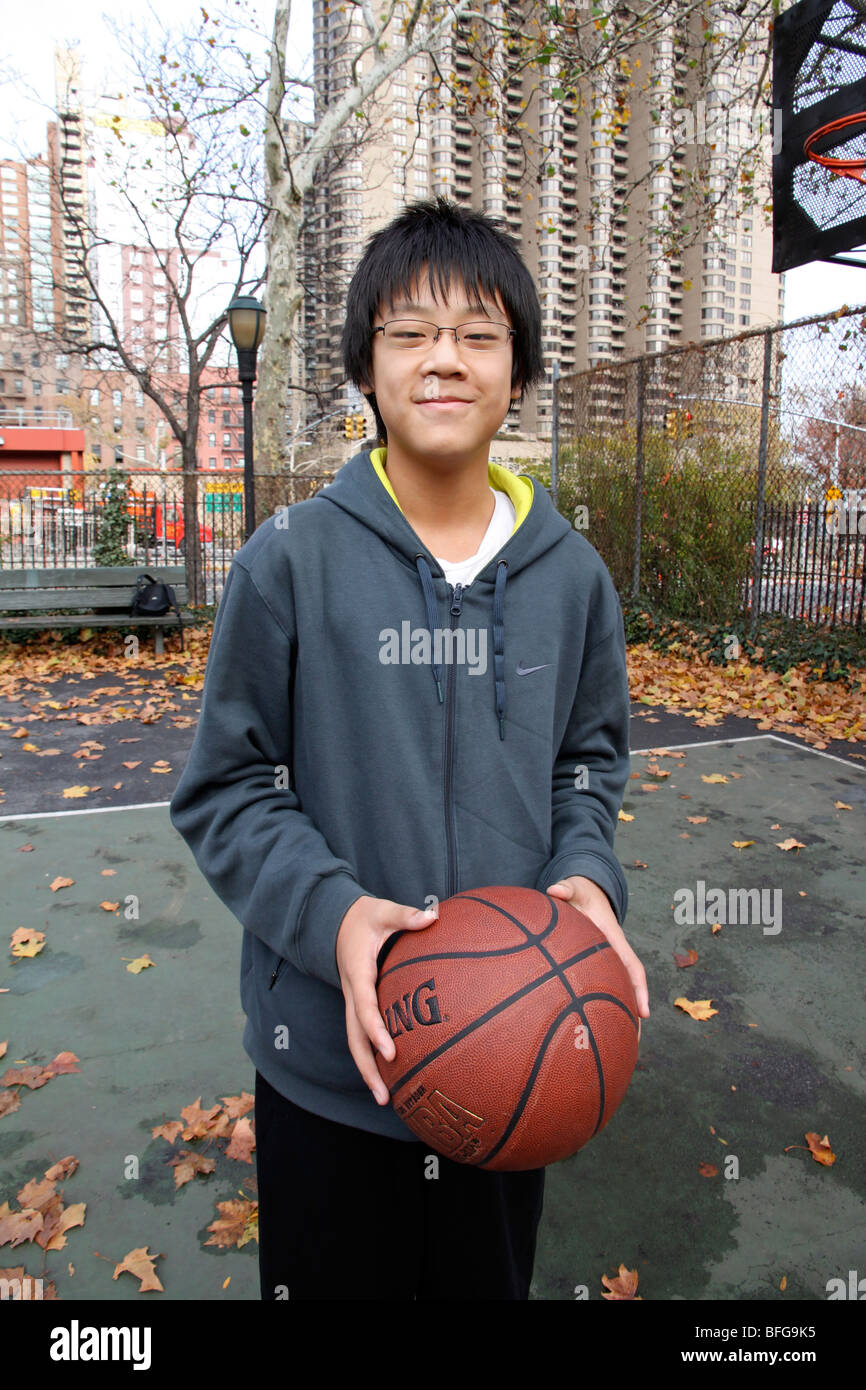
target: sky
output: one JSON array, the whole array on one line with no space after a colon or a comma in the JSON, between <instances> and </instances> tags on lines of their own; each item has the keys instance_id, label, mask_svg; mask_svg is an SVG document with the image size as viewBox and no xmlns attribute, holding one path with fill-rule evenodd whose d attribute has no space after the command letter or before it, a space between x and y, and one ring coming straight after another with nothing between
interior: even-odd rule
<instances>
[{"instance_id":1,"label":"sky","mask_svg":"<svg viewBox=\"0 0 866 1390\"><path fill-rule=\"evenodd\" d=\"M107 13L121 28L131 22L141 25L150 16L179 23L200 16L201 4L194 0L113 0L110 9L98 0L26 0L18 5L6 0L0 42L0 157L17 158L42 153L54 90L53 56L55 43L79 46L86 85L110 90L116 77L115 41L106 21ZM818 262L786 273L784 321L866 303L866 271ZM312 5L310 0L295 0L287 52L298 55L297 76L312 77ZM248 12L255 17L260 33L270 33L273 8L269 0L246 0ZM211 14L237 12L226 0L210 0Z\"/></svg>"}]
</instances>

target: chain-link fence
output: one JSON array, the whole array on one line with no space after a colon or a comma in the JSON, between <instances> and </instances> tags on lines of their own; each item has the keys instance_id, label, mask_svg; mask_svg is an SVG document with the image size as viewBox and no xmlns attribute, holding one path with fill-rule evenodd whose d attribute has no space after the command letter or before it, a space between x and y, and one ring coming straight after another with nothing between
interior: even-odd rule
<instances>
[{"instance_id":1,"label":"chain-link fence","mask_svg":"<svg viewBox=\"0 0 866 1390\"><path fill-rule=\"evenodd\" d=\"M672 618L713 622L747 621L753 635L764 614L782 614L824 625L863 625L866 543L866 306L857 309L602 366L559 380L557 387L558 468L551 487L559 508L582 530L607 562L622 598L646 602Z\"/></svg>"}]
</instances>

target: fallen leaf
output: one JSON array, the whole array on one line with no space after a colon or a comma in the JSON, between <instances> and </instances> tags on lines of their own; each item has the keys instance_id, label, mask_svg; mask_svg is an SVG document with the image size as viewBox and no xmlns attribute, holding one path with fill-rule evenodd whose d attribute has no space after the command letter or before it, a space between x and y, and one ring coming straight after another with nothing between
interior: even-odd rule
<instances>
[{"instance_id":1,"label":"fallen leaf","mask_svg":"<svg viewBox=\"0 0 866 1390\"><path fill-rule=\"evenodd\" d=\"M217 1203L217 1209L223 1214L206 1228L214 1234L203 1244L216 1246L223 1248L234 1245L241 1249L251 1239L258 1241L258 1202L233 1199L228 1201Z\"/></svg>"},{"instance_id":2,"label":"fallen leaf","mask_svg":"<svg viewBox=\"0 0 866 1390\"><path fill-rule=\"evenodd\" d=\"M255 1139L250 1120L243 1116L236 1121L226 1153L228 1158L252 1164L252 1153L255 1148Z\"/></svg>"},{"instance_id":3,"label":"fallen leaf","mask_svg":"<svg viewBox=\"0 0 866 1390\"><path fill-rule=\"evenodd\" d=\"M798 841L792 837L790 837L782 842L776 842L778 847L785 851L806 847L803 843Z\"/></svg>"},{"instance_id":4,"label":"fallen leaf","mask_svg":"<svg viewBox=\"0 0 866 1390\"><path fill-rule=\"evenodd\" d=\"M11 952L14 957L21 958L31 958L39 954L44 949L45 934L30 928L19 927L13 932L10 943Z\"/></svg>"},{"instance_id":5,"label":"fallen leaf","mask_svg":"<svg viewBox=\"0 0 866 1390\"><path fill-rule=\"evenodd\" d=\"M831 1166L836 1161L836 1155L832 1152L827 1135L821 1140L817 1132L807 1132L805 1136L809 1150L816 1161L824 1166ZM785 1147L784 1152L797 1148L802 1148L806 1146L793 1145Z\"/></svg>"},{"instance_id":6,"label":"fallen leaf","mask_svg":"<svg viewBox=\"0 0 866 1390\"><path fill-rule=\"evenodd\" d=\"M688 816L687 819L692 824L706 823L709 817L703 816Z\"/></svg>"},{"instance_id":7,"label":"fallen leaf","mask_svg":"<svg viewBox=\"0 0 866 1390\"><path fill-rule=\"evenodd\" d=\"M714 1177L718 1175L718 1170L717 1166L709 1162L704 1161L698 1164L698 1170L701 1176L706 1177Z\"/></svg>"},{"instance_id":8,"label":"fallen leaf","mask_svg":"<svg viewBox=\"0 0 866 1390\"><path fill-rule=\"evenodd\" d=\"M163 1256L159 1255L149 1256L148 1247L140 1247L130 1251L116 1267L112 1276L115 1280L123 1272L129 1272L140 1280L139 1292L154 1290L163 1291L163 1286L155 1272L154 1260Z\"/></svg>"},{"instance_id":9,"label":"fallen leaf","mask_svg":"<svg viewBox=\"0 0 866 1390\"><path fill-rule=\"evenodd\" d=\"M686 955L681 955L674 952L674 960L679 968L684 968L696 964L699 958L696 950L692 947Z\"/></svg>"},{"instance_id":10,"label":"fallen leaf","mask_svg":"<svg viewBox=\"0 0 866 1390\"><path fill-rule=\"evenodd\" d=\"M711 1007L712 999L691 1001L681 996L674 1001L675 1006L679 1007L694 1019L700 1021L706 1020L719 1012Z\"/></svg>"},{"instance_id":11,"label":"fallen leaf","mask_svg":"<svg viewBox=\"0 0 866 1390\"><path fill-rule=\"evenodd\" d=\"M630 814L626 813L620 809L618 813L618 819L621 821L630 822L634 820L634 816Z\"/></svg>"},{"instance_id":12,"label":"fallen leaf","mask_svg":"<svg viewBox=\"0 0 866 1390\"><path fill-rule=\"evenodd\" d=\"M73 885L76 881L71 878L58 877L53 880L49 886L52 891L57 891L59 888Z\"/></svg>"},{"instance_id":13,"label":"fallen leaf","mask_svg":"<svg viewBox=\"0 0 866 1390\"><path fill-rule=\"evenodd\" d=\"M755 840L748 840L746 841L737 841L731 842L732 846L740 850L755 844Z\"/></svg>"},{"instance_id":14,"label":"fallen leaf","mask_svg":"<svg viewBox=\"0 0 866 1390\"><path fill-rule=\"evenodd\" d=\"M726 783L728 779L726 776L716 773L708 775L701 774L701 780L707 783Z\"/></svg>"},{"instance_id":15,"label":"fallen leaf","mask_svg":"<svg viewBox=\"0 0 866 1390\"><path fill-rule=\"evenodd\" d=\"M834 802L834 806L836 809L853 810L852 806L841 801L838 800Z\"/></svg>"},{"instance_id":16,"label":"fallen leaf","mask_svg":"<svg viewBox=\"0 0 866 1390\"><path fill-rule=\"evenodd\" d=\"M143 956L133 959L127 964L126 968L129 973L139 974L143 970L156 964L151 959L147 953ZM121 958L127 960L130 958Z\"/></svg>"},{"instance_id":17,"label":"fallen leaf","mask_svg":"<svg viewBox=\"0 0 866 1390\"><path fill-rule=\"evenodd\" d=\"M101 901L99 905L104 911L116 911L119 906L119 902L113 902L105 900L107 901Z\"/></svg>"},{"instance_id":18,"label":"fallen leaf","mask_svg":"<svg viewBox=\"0 0 866 1390\"><path fill-rule=\"evenodd\" d=\"M622 1262L619 1267L618 1276L612 1280L605 1275L600 1276L602 1283L609 1292L603 1292L602 1297L608 1300L629 1300L642 1301L641 1297L635 1293L638 1283L638 1275L637 1270L629 1270Z\"/></svg>"},{"instance_id":19,"label":"fallen leaf","mask_svg":"<svg viewBox=\"0 0 866 1390\"><path fill-rule=\"evenodd\" d=\"M63 789L62 793L63 797L68 799L81 798L87 795L93 789L85 785L75 785Z\"/></svg>"},{"instance_id":20,"label":"fallen leaf","mask_svg":"<svg viewBox=\"0 0 866 1390\"><path fill-rule=\"evenodd\" d=\"M209 1174L214 1171L215 1160L190 1150L182 1150L169 1160L169 1166L175 1166L175 1186L176 1190L190 1181L199 1173Z\"/></svg>"}]
</instances>

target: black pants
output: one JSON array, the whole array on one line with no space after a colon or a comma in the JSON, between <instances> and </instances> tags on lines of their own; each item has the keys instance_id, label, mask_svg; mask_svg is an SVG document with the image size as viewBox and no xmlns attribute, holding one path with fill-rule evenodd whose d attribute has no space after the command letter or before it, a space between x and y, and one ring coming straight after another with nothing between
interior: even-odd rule
<instances>
[{"instance_id":1,"label":"black pants","mask_svg":"<svg viewBox=\"0 0 866 1390\"><path fill-rule=\"evenodd\" d=\"M527 1300L542 1209L545 1169L498 1173L456 1163L436 1154L423 1142L404 1142L335 1122L299 1108L276 1090L256 1071L255 1105L261 1299L378 1299Z\"/></svg>"}]
</instances>

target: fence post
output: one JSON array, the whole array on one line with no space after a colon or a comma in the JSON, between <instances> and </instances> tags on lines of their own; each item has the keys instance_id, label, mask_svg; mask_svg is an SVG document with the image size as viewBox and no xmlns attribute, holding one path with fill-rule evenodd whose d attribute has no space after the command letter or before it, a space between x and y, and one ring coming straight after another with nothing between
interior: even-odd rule
<instances>
[{"instance_id":1,"label":"fence post","mask_svg":"<svg viewBox=\"0 0 866 1390\"><path fill-rule=\"evenodd\" d=\"M557 359L553 364L552 417L552 448L551 471L551 497L555 508L558 506L558 467L559 445L559 392L560 364Z\"/></svg>"},{"instance_id":2,"label":"fence post","mask_svg":"<svg viewBox=\"0 0 866 1390\"><path fill-rule=\"evenodd\" d=\"M765 502L770 386L773 340L772 332L768 329L764 335L764 350L761 415L754 537L754 548L752 570L752 602L749 629L749 636L754 641L759 621L761 593L764 506Z\"/></svg>"},{"instance_id":3,"label":"fence post","mask_svg":"<svg viewBox=\"0 0 866 1390\"><path fill-rule=\"evenodd\" d=\"M635 500L634 545L632 591L632 598L637 599L640 586L640 574L642 531L642 501L644 470L643 447L644 397L644 383L645 363L644 358L640 357L637 364L636 466L635 479Z\"/></svg>"}]
</instances>

